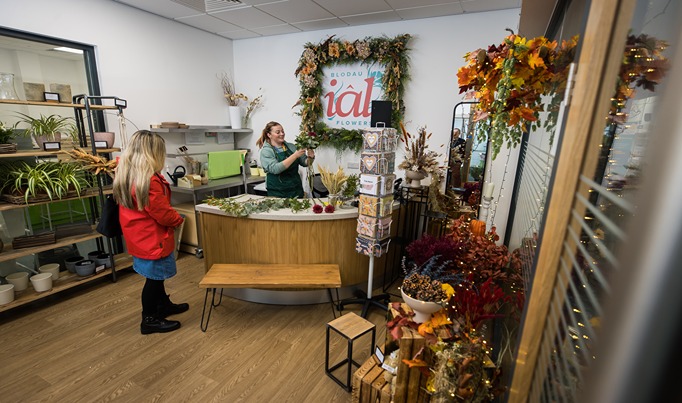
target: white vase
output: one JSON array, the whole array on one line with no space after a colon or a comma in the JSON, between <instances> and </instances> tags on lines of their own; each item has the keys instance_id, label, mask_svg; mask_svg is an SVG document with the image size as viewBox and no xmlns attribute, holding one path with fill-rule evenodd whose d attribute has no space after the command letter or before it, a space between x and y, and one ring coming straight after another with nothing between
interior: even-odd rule
<instances>
[{"instance_id":1,"label":"white vase","mask_svg":"<svg viewBox=\"0 0 682 403\"><path fill-rule=\"evenodd\" d=\"M421 187L421 180L425 178L426 174L422 172L418 171L407 170L405 171L406 187L417 188Z\"/></svg>"},{"instance_id":2,"label":"white vase","mask_svg":"<svg viewBox=\"0 0 682 403\"><path fill-rule=\"evenodd\" d=\"M405 302L412 310L415 314L413 320L417 323L423 323L427 321L431 318L432 313L439 311L443 307L443 303L431 302L426 301L422 301L415 299L404 293L401 286L401 293L402 297Z\"/></svg>"},{"instance_id":3,"label":"white vase","mask_svg":"<svg viewBox=\"0 0 682 403\"><path fill-rule=\"evenodd\" d=\"M236 129L241 129L242 127L242 111L240 107L238 106L229 106L229 112L230 116L231 128Z\"/></svg>"}]
</instances>

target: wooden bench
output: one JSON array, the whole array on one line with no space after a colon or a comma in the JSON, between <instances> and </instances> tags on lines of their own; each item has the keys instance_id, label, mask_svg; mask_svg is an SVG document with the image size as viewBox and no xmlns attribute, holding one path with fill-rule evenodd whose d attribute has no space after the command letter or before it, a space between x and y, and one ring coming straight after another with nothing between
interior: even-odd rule
<instances>
[{"instance_id":1,"label":"wooden bench","mask_svg":"<svg viewBox=\"0 0 682 403\"><path fill-rule=\"evenodd\" d=\"M341 287L341 282L339 266L335 264L213 264L199 283L199 288L205 288L206 292L201 322L201 329L205 332L208 326L212 309L220 304L222 300L222 291L217 302L216 300L216 290L226 288L324 288L328 291L333 313L336 319L335 307L331 289ZM213 293L210 303L208 299L209 293Z\"/></svg>"}]
</instances>

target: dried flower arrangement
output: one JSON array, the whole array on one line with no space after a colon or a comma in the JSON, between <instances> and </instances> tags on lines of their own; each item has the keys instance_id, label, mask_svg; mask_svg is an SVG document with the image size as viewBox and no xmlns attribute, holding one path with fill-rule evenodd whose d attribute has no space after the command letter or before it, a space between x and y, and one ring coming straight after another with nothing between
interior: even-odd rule
<instances>
[{"instance_id":1,"label":"dried flower arrangement","mask_svg":"<svg viewBox=\"0 0 682 403\"><path fill-rule=\"evenodd\" d=\"M431 137L432 133L427 134L425 126L418 128L418 134L415 139L404 127L401 122L402 135L401 139L405 144L405 160L398 165L398 168L413 171L420 172L426 174L441 174L442 170L437 159L441 155L433 151L428 151L428 146L425 142Z\"/></svg>"},{"instance_id":2,"label":"dried flower arrangement","mask_svg":"<svg viewBox=\"0 0 682 403\"><path fill-rule=\"evenodd\" d=\"M248 101L248 97L242 93L237 93L234 83L231 77L226 73L222 73L224 74L220 77L222 90L225 98L229 106L238 106L241 101Z\"/></svg>"},{"instance_id":3,"label":"dried flower arrangement","mask_svg":"<svg viewBox=\"0 0 682 403\"><path fill-rule=\"evenodd\" d=\"M245 126L249 121L251 117L251 116L255 111L263 106L263 95L261 94L256 97L250 100L247 105L243 120L244 120ZM260 88L259 91L261 90Z\"/></svg>"}]
</instances>

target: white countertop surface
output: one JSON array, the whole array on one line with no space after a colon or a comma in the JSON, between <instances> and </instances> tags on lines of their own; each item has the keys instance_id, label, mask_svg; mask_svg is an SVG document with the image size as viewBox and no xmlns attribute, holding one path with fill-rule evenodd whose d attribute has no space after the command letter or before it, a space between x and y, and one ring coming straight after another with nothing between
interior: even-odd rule
<instances>
[{"instance_id":1,"label":"white countertop surface","mask_svg":"<svg viewBox=\"0 0 682 403\"><path fill-rule=\"evenodd\" d=\"M264 220L289 221L309 221L332 220L337 220L354 218L358 218L358 208L336 208L333 213L327 213L323 212L318 214L312 212L312 207L298 212L293 212L288 208L262 213L256 213L242 218ZM216 206L211 206L205 203L196 205L196 210L205 213L215 214L227 216L232 216ZM232 198L240 201L244 201L252 199L262 199L266 197L262 196L247 194L243 194ZM319 202L326 202L328 198L316 198L315 200L319 205Z\"/></svg>"}]
</instances>

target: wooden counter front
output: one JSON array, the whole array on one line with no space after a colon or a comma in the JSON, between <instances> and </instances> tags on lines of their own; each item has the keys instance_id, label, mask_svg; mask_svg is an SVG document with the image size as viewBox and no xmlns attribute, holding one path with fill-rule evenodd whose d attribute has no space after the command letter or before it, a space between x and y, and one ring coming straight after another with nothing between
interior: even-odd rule
<instances>
[{"instance_id":1,"label":"wooden counter front","mask_svg":"<svg viewBox=\"0 0 682 403\"><path fill-rule=\"evenodd\" d=\"M324 220L301 220L299 215L295 221L243 218L214 213L199 208L203 240L205 267L207 271L214 263L246 264L339 264L343 287L358 285L366 288L369 258L355 251L357 216L357 208L354 216L340 219L330 219L329 214L325 214ZM374 273L376 278L381 279L385 268L386 256L375 259Z\"/></svg>"}]
</instances>

